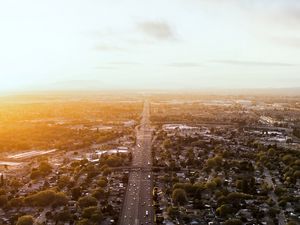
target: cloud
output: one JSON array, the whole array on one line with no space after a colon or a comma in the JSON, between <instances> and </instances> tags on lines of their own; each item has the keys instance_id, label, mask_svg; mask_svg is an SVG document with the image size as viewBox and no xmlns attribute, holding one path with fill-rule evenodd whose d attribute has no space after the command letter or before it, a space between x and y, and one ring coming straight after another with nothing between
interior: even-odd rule
<instances>
[{"instance_id":1,"label":"cloud","mask_svg":"<svg viewBox=\"0 0 300 225\"><path fill-rule=\"evenodd\" d=\"M288 12L287 12L290 17L298 21L300 21L300 6L299 3L297 8L290 8Z\"/></svg>"},{"instance_id":2,"label":"cloud","mask_svg":"<svg viewBox=\"0 0 300 225\"><path fill-rule=\"evenodd\" d=\"M110 45L98 45L94 47L94 50L99 51L125 51L126 49L116 46Z\"/></svg>"},{"instance_id":3,"label":"cloud","mask_svg":"<svg viewBox=\"0 0 300 225\"><path fill-rule=\"evenodd\" d=\"M113 66L112 66L96 66L95 69L102 70L113 70L117 68Z\"/></svg>"},{"instance_id":4,"label":"cloud","mask_svg":"<svg viewBox=\"0 0 300 225\"><path fill-rule=\"evenodd\" d=\"M187 67L185 68L192 67L202 67L203 65L199 63L183 62L179 63L175 63L167 64L167 66L174 67L183 67L181 68Z\"/></svg>"},{"instance_id":5,"label":"cloud","mask_svg":"<svg viewBox=\"0 0 300 225\"><path fill-rule=\"evenodd\" d=\"M226 64L234 65L239 66L261 66L278 67L286 67L295 66L295 64L286 63L278 62L270 62L256 61L252 61L234 60L210 60L209 62L215 63Z\"/></svg>"},{"instance_id":6,"label":"cloud","mask_svg":"<svg viewBox=\"0 0 300 225\"><path fill-rule=\"evenodd\" d=\"M82 33L89 36L100 38L99 37L101 38L106 37L110 37L117 36L122 34L124 34L120 32L112 29L105 29L101 30L97 30L85 32Z\"/></svg>"},{"instance_id":7,"label":"cloud","mask_svg":"<svg viewBox=\"0 0 300 225\"><path fill-rule=\"evenodd\" d=\"M275 24L280 23L286 23L286 24L300 21L300 0L275 0L271 1L265 0L251 0L253 1L245 0L204 0L196 1L198 0L193 0L193 2L210 4L216 7L222 7L226 6L231 7L242 10L243 13L247 12L254 17L254 18L258 16L260 21L266 19Z\"/></svg>"},{"instance_id":8,"label":"cloud","mask_svg":"<svg viewBox=\"0 0 300 225\"><path fill-rule=\"evenodd\" d=\"M144 34L152 38L154 38L160 40L166 40L175 39L175 35L171 27L167 23L163 22L142 22L144 23L139 23L137 26L138 30Z\"/></svg>"},{"instance_id":9,"label":"cloud","mask_svg":"<svg viewBox=\"0 0 300 225\"><path fill-rule=\"evenodd\" d=\"M295 25L299 25L300 19L300 1L296 0L283 0L267 1L255 0L254 2L245 4L244 5L243 9L246 10L250 11L252 13L256 13L256 15L258 15L260 20L265 19L270 23L272 23L277 26L280 25L289 26L293 29Z\"/></svg>"},{"instance_id":10,"label":"cloud","mask_svg":"<svg viewBox=\"0 0 300 225\"><path fill-rule=\"evenodd\" d=\"M120 61L117 61L113 62L108 62L101 65L95 67L95 69L102 70L111 70L118 69L118 67L123 66L137 66L141 65L141 64L137 62L132 62Z\"/></svg>"},{"instance_id":11,"label":"cloud","mask_svg":"<svg viewBox=\"0 0 300 225\"><path fill-rule=\"evenodd\" d=\"M111 62L107 64L112 65L141 65L141 63L137 62L129 62L123 61L119 61L117 62Z\"/></svg>"},{"instance_id":12,"label":"cloud","mask_svg":"<svg viewBox=\"0 0 300 225\"><path fill-rule=\"evenodd\" d=\"M295 48L300 48L300 38L294 37L273 37L275 38L271 38L274 42L284 45L294 48L297 47Z\"/></svg>"}]
</instances>

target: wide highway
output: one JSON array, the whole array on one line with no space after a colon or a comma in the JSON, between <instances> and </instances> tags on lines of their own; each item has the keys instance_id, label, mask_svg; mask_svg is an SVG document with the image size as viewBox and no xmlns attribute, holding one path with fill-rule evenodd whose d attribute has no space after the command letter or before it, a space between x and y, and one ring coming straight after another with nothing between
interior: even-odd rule
<instances>
[{"instance_id":1,"label":"wide highway","mask_svg":"<svg viewBox=\"0 0 300 225\"><path fill-rule=\"evenodd\" d=\"M132 152L133 155L132 164L133 167L137 167L141 168L130 172L129 179L119 223L121 225L137 225L154 224L153 204L152 195L152 191L153 185L151 168L152 164L151 149L151 145L152 133L150 125L150 109L149 102L145 100L142 116L141 122L137 130L136 145Z\"/></svg>"}]
</instances>

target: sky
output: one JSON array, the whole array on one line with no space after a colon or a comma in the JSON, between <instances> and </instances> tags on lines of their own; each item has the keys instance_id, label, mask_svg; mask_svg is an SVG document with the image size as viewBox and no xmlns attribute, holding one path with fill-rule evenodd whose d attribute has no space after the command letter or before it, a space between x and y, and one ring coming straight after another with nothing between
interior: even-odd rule
<instances>
[{"instance_id":1,"label":"sky","mask_svg":"<svg viewBox=\"0 0 300 225\"><path fill-rule=\"evenodd\" d=\"M106 89L183 89L194 90L206 88L283 88L300 86L300 0L153 0L149 1L139 0L0 0L0 92L30 90Z\"/></svg>"}]
</instances>

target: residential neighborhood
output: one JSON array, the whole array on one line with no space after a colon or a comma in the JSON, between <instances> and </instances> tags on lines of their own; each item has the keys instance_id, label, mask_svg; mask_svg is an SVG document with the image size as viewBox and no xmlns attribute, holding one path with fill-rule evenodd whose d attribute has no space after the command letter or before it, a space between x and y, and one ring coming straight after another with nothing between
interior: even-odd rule
<instances>
[{"instance_id":1,"label":"residential neighborhood","mask_svg":"<svg viewBox=\"0 0 300 225\"><path fill-rule=\"evenodd\" d=\"M26 150L19 150L19 145L11 145L14 150L9 152L2 150L1 155L0 194L0 224L19 224L28 220L35 224L60 224L79 225L83 224L118 225L135 219L135 205L139 208L148 207L145 215L139 214L138 219L146 224L186 225L209 224L258 224L267 225L272 224L289 225L298 224L300 220L300 155L299 126L300 110L298 102L291 98L283 103L280 98L272 99L261 97L260 101L235 97L228 101L221 96L214 99L206 99L202 96L196 101L181 100L181 96L173 96L175 100L169 101L169 96L163 96L158 100L154 94L147 104L139 100L131 102L131 106L122 105L118 114L100 120L88 114L89 122L74 120L72 115L61 112L65 119L56 119L51 114L42 120L40 117L22 122L32 130L32 123L45 129L60 129L77 136L77 144L66 148L64 143L56 144L56 140L63 138L53 133L56 137L48 143L48 148L37 149L45 145L38 133L34 134L27 144L37 147ZM93 107L111 108L121 104L117 102ZM150 197L142 201L137 201L148 193ZM7 130L5 136L13 135ZM9 126L20 121L16 119Z\"/></svg>"}]
</instances>

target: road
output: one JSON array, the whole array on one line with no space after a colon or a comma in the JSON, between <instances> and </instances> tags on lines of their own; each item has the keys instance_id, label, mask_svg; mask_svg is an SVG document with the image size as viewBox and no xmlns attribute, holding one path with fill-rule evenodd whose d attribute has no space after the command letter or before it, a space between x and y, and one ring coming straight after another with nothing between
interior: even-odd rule
<instances>
[{"instance_id":1,"label":"road","mask_svg":"<svg viewBox=\"0 0 300 225\"><path fill-rule=\"evenodd\" d=\"M268 185L272 187L272 189L269 193L269 197L275 202L276 206L280 208L278 205L278 198L274 192L275 188L275 186L272 180L272 178L268 169L266 168L264 168L264 172L265 180L266 181ZM284 213L282 209L280 209L280 214L279 212L277 219L278 217L278 225L284 225L288 222L286 222L286 218Z\"/></svg>"},{"instance_id":2,"label":"road","mask_svg":"<svg viewBox=\"0 0 300 225\"><path fill-rule=\"evenodd\" d=\"M129 177L128 184L123 205L121 216L119 222L120 225L137 225L154 224L154 215L152 197L152 191L153 185L151 168L152 164L151 149L151 145L152 133L150 125L150 109L149 102L145 101L140 125L136 133L136 145L132 153L133 153L132 166L135 167L139 167L139 169L135 171L131 171Z\"/></svg>"}]
</instances>

